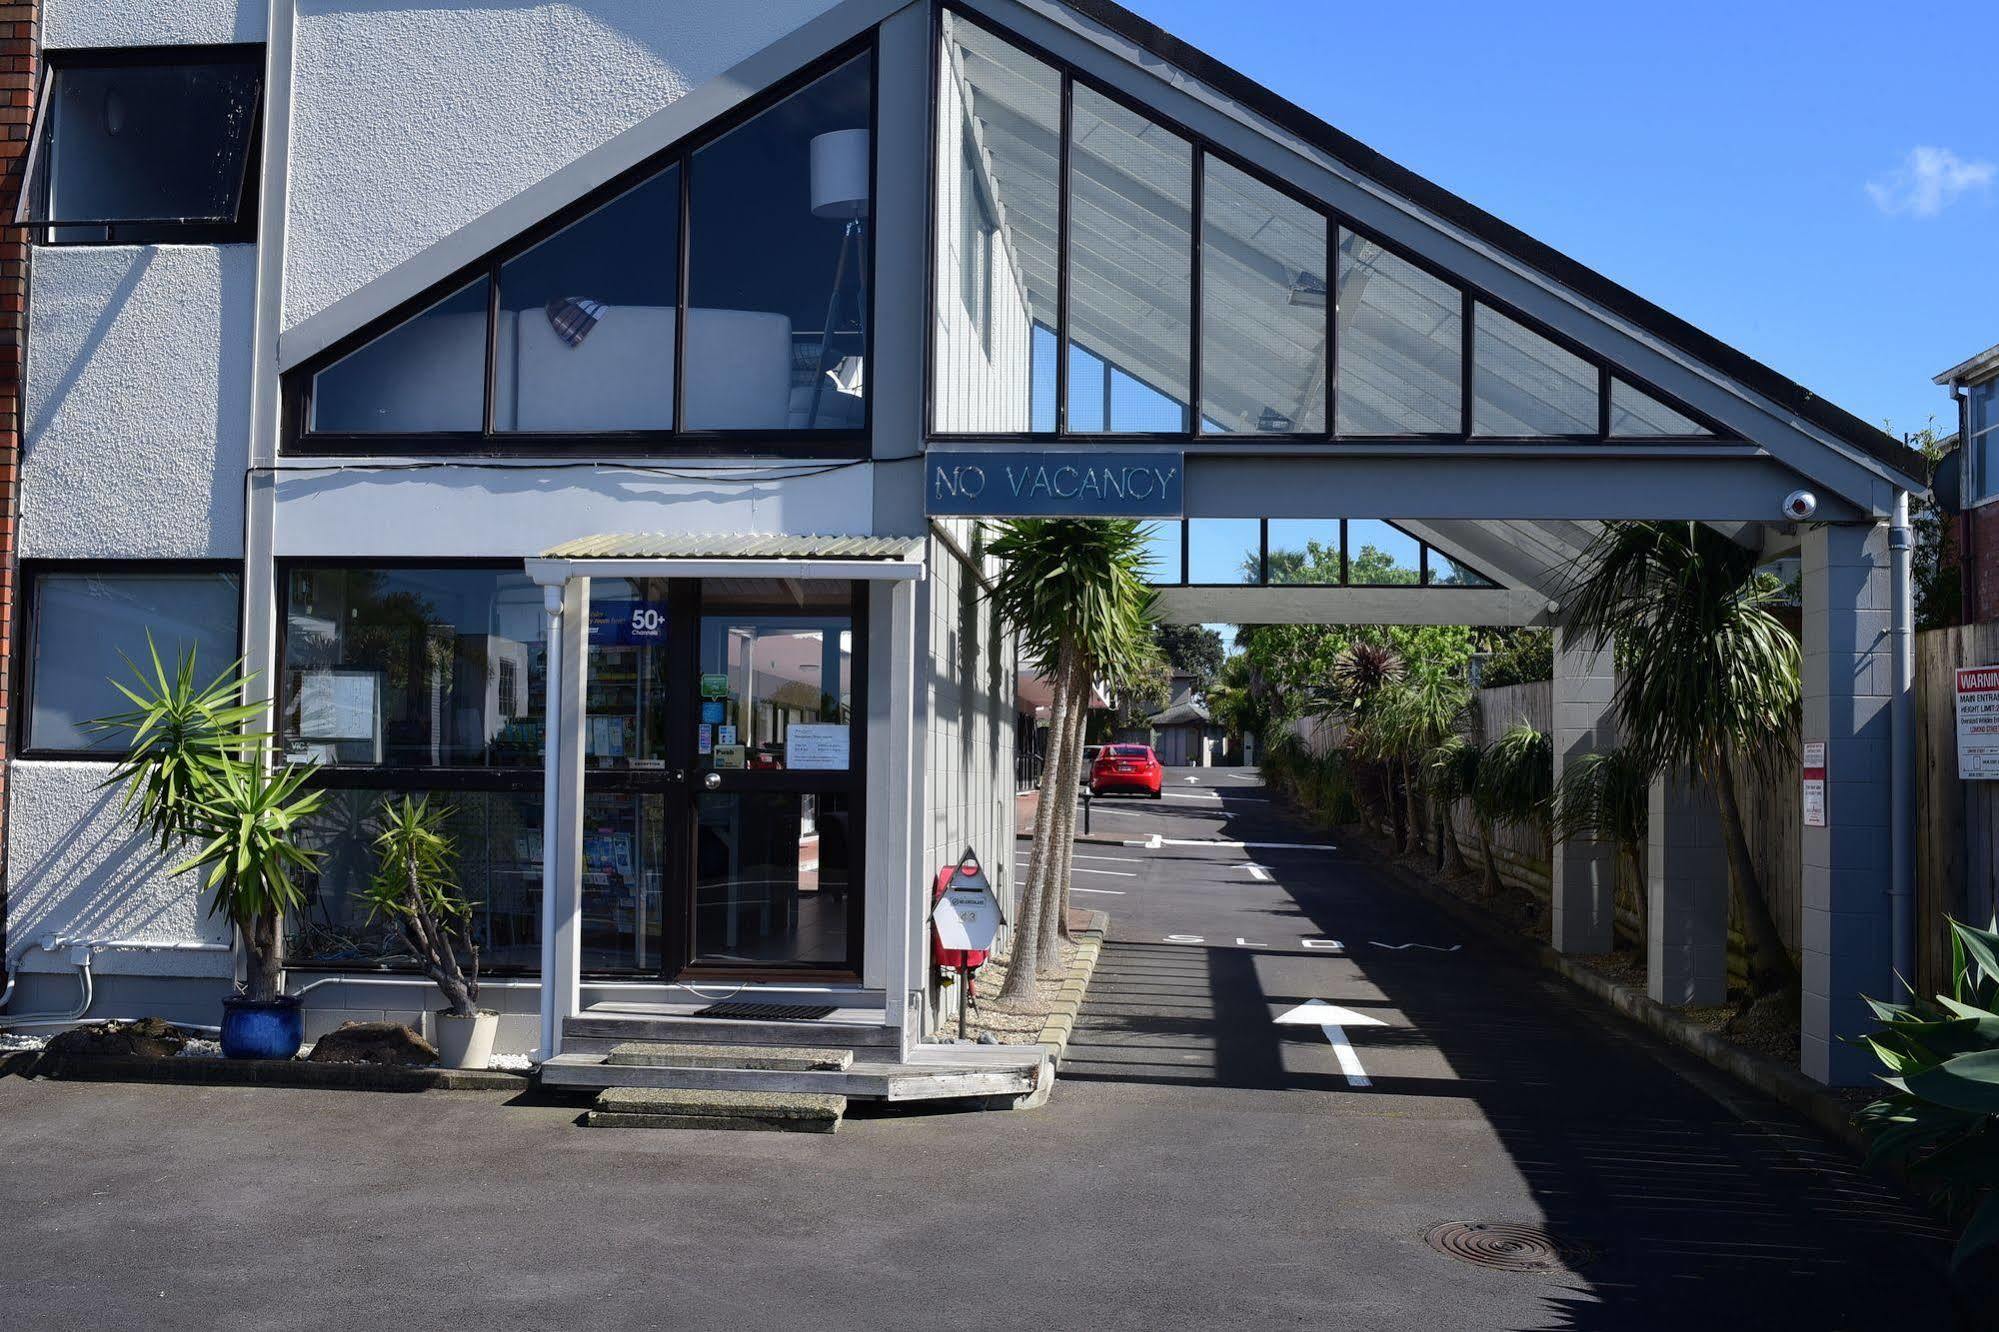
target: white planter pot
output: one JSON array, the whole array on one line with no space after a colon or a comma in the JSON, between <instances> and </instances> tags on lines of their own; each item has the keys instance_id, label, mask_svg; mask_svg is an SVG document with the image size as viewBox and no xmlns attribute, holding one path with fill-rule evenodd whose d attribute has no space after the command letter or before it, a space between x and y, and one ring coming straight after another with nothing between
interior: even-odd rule
<instances>
[{"instance_id":1,"label":"white planter pot","mask_svg":"<svg viewBox=\"0 0 1999 1332\"><path fill-rule=\"evenodd\" d=\"M439 1011L434 1014L440 1065L448 1068L486 1070L491 1060L499 1015L496 1011L483 1010L472 1017L454 1017L446 1011Z\"/></svg>"}]
</instances>

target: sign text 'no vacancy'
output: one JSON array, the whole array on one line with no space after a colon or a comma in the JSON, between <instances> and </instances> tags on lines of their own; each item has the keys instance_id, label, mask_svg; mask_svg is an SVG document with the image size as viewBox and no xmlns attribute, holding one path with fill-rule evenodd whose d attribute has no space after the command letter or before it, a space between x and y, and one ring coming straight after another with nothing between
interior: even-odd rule
<instances>
[{"instance_id":1,"label":"sign text 'no vacancy'","mask_svg":"<svg viewBox=\"0 0 1999 1332\"><path fill-rule=\"evenodd\" d=\"M1178 451L1130 450L1115 447L1098 450L1049 450L986 452L932 452L926 456L926 513L931 516L1156 518L1178 518L1183 514L1184 458Z\"/></svg>"}]
</instances>

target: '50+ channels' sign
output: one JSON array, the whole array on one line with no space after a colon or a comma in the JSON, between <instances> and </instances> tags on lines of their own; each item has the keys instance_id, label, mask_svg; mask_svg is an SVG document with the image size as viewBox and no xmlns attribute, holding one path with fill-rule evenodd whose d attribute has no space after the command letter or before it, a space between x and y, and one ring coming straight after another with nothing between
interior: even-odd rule
<instances>
[{"instance_id":1,"label":"'50+ channels' sign","mask_svg":"<svg viewBox=\"0 0 1999 1332\"><path fill-rule=\"evenodd\" d=\"M926 455L926 513L931 516L1171 518L1183 516L1183 455L1177 451L1106 449L1100 451L1062 450L933 453Z\"/></svg>"}]
</instances>

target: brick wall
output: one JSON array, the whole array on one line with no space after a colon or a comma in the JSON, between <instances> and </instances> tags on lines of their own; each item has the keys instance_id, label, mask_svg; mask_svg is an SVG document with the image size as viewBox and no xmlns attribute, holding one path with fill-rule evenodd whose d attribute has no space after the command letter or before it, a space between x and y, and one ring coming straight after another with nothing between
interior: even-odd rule
<instances>
[{"instance_id":1,"label":"brick wall","mask_svg":"<svg viewBox=\"0 0 1999 1332\"><path fill-rule=\"evenodd\" d=\"M1999 619L1999 504L1988 504L1968 510L1958 517L1957 539L1962 581L1961 621L1967 624Z\"/></svg>"},{"instance_id":2,"label":"brick wall","mask_svg":"<svg viewBox=\"0 0 1999 1332\"><path fill-rule=\"evenodd\" d=\"M0 227L0 810L5 810L7 741L12 705L12 660L17 570L16 539L21 449L21 396L29 253L27 230L9 225ZM0 140L0 218L13 218L22 184L38 80L40 3L0 4L0 88L5 94L0 116L6 134ZM4 902L6 851L4 833L0 833L0 902Z\"/></svg>"}]
</instances>

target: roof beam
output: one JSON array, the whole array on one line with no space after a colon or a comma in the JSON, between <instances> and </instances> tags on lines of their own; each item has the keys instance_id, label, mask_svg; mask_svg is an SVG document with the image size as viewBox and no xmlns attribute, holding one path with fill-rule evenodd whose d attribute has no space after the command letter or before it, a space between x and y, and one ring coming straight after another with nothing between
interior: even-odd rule
<instances>
[{"instance_id":1,"label":"roof beam","mask_svg":"<svg viewBox=\"0 0 1999 1332\"><path fill-rule=\"evenodd\" d=\"M1505 627L1544 623L1548 616L1548 600L1534 591L1518 589L1475 589L1451 587L1172 586L1159 588L1158 611L1170 623L1464 625Z\"/></svg>"}]
</instances>

